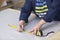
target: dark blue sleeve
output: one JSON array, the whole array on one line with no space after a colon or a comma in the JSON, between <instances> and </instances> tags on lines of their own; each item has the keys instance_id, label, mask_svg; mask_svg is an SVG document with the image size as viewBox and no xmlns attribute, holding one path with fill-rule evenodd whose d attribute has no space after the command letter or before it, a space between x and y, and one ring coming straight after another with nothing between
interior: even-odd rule
<instances>
[{"instance_id":1,"label":"dark blue sleeve","mask_svg":"<svg viewBox=\"0 0 60 40\"><path fill-rule=\"evenodd\" d=\"M54 0L50 2L51 1L47 0L48 12L47 13L43 18L46 22L50 22L53 21L54 17L55 17L57 12L60 7L60 2L57 1L59 0Z\"/></svg>"},{"instance_id":2,"label":"dark blue sleeve","mask_svg":"<svg viewBox=\"0 0 60 40\"><path fill-rule=\"evenodd\" d=\"M32 5L31 0L25 0L25 3L21 10L21 15L20 13L19 21L21 20L25 20L23 21L28 22L28 17L29 17L32 10Z\"/></svg>"}]
</instances>

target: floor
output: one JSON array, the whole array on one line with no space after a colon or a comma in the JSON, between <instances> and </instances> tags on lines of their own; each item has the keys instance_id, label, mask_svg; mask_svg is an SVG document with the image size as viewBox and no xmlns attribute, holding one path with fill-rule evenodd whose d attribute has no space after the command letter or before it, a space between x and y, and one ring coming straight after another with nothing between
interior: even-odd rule
<instances>
[{"instance_id":1,"label":"floor","mask_svg":"<svg viewBox=\"0 0 60 40\"><path fill-rule=\"evenodd\" d=\"M0 40L47 40L47 38L48 38L55 33L52 33L45 37L40 37L26 33L27 32L17 32L17 30L8 26L8 24L13 24L17 26L18 26L19 20L20 11L8 8L9 9L6 9L2 11L0 11ZM43 26L41 29L42 29L44 35L45 35L49 32L53 31L56 32L60 30L60 22L58 21L54 21L50 23L47 23L44 25ZM26 30L30 31L30 30L41 20L34 15L31 15L29 18L29 22L28 23L25 27Z\"/></svg>"}]
</instances>

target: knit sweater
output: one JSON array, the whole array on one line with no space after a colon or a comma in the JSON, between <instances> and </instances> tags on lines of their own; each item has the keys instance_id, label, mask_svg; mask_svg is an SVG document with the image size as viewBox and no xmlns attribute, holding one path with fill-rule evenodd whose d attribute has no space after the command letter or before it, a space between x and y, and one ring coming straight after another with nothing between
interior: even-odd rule
<instances>
[{"instance_id":1,"label":"knit sweater","mask_svg":"<svg viewBox=\"0 0 60 40\"><path fill-rule=\"evenodd\" d=\"M43 16L47 14L46 13L48 10L46 3L46 1L44 0L36 0L35 7L35 13L40 17L45 17Z\"/></svg>"}]
</instances>

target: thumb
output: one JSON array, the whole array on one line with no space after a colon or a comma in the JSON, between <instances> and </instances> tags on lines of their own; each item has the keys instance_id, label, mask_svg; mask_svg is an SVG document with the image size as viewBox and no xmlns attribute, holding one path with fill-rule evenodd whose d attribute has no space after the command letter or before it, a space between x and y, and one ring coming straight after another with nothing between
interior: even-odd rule
<instances>
[{"instance_id":1,"label":"thumb","mask_svg":"<svg viewBox=\"0 0 60 40\"><path fill-rule=\"evenodd\" d=\"M22 25L21 29L22 27L22 31L24 29L24 25Z\"/></svg>"},{"instance_id":2,"label":"thumb","mask_svg":"<svg viewBox=\"0 0 60 40\"><path fill-rule=\"evenodd\" d=\"M23 25L19 25L19 27L17 27L17 30L20 32L24 31L23 30Z\"/></svg>"}]
</instances>

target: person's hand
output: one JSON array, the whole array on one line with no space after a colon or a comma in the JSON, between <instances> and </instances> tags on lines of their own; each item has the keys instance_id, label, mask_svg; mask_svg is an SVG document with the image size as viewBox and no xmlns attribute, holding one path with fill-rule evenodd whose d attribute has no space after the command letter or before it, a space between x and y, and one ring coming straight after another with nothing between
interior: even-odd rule
<instances>
[{"instance_id":1,"label":"person's hand","mask_svg":"<svg viewBox=\"0 0 60 40\"><path fill-rule=\"evenodd\" d=\"M46 23L42 18L39 23L30 31L32 34L36 35L36 32L40 30L42 26L42 25Z\"/></svg>"},{"instance_id":2,"label":"person's hand","mask_svg":"<svg viewBox=\"0 0 60 40\"><path fill-rule=\"evenodd\" d=\"M36 25L30 32L35 35L36 35L36 32L40 30L40 26L38 25Z\"/></svg>"},{"instance_id":3,"label":"person's hand","mask_svg":"<svg viewBox=\"0 0 60 40\"><path fill-rule=\"evenodd\" d=\"M19 27L17 27L17 31L20 32L22 32L24 28L25 22L26 21L23 20L19 21Z\"/></svg>"}]
</instances>

